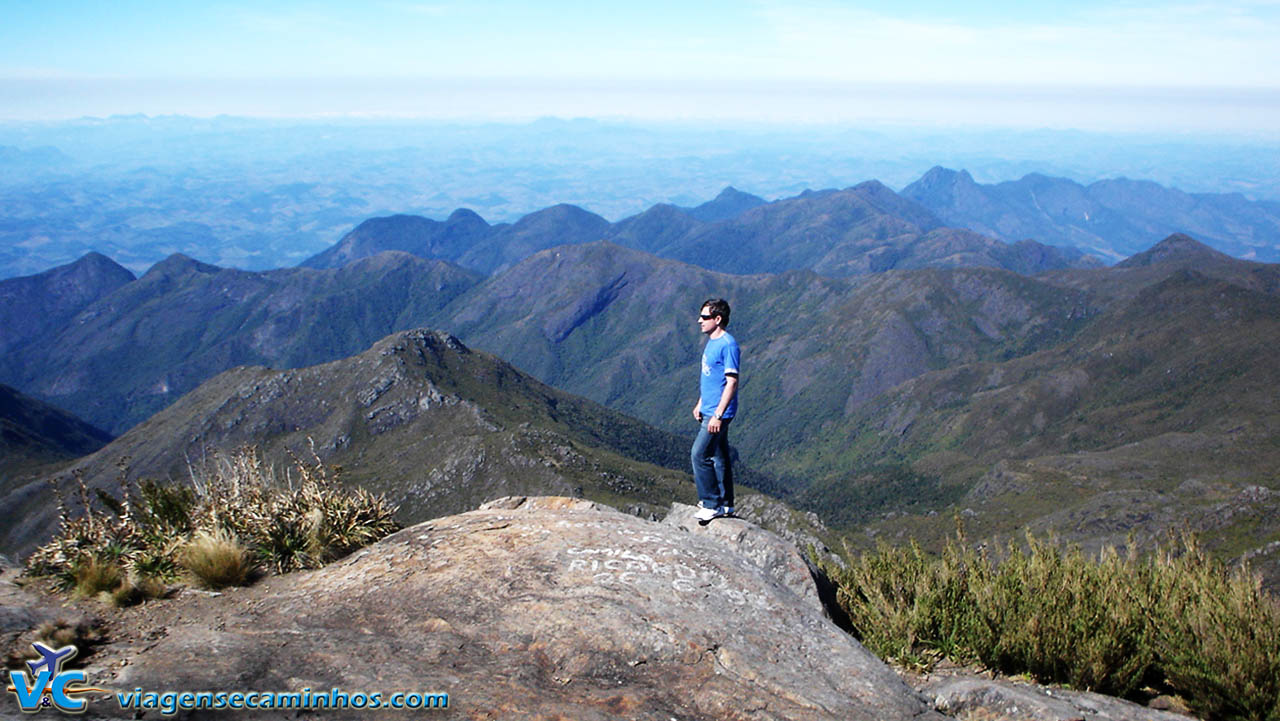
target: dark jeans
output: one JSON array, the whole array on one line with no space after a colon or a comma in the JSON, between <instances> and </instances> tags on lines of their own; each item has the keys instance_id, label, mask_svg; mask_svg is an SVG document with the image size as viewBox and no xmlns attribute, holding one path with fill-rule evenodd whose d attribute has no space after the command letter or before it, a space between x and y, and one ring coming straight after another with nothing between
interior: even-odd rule
<instances>
[{"instance_id":1,"label":"dark jeans","mask_svg":"<svg viewBox=\"0 0 1280 721\"><path fill-rule=\"evenodd\" d=\"M732 419L722 419L720 431L716 433L707 432L707 427L710 417L704 416L699 433L691 449L691 459L694 478L701 506L711 508L732 507L734 503L733 479L727 430Z\"/></svg>"}]
</instances>

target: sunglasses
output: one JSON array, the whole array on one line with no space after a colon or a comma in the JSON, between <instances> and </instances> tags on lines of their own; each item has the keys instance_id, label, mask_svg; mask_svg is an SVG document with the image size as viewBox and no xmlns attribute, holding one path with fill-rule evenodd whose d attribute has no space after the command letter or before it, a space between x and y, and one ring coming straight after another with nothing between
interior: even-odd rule
<instances>
[{"instance_id":1,"label":"sunglasses","mask_svg":"<svg viewBox=\"0 0 1280 721\"><path fill-rule=\"evenodd\" d=\"M699 318L702 320L710 320L714 318L715 317L714 315L700 314L699 313Z\"/></svg>"}]
</instances>

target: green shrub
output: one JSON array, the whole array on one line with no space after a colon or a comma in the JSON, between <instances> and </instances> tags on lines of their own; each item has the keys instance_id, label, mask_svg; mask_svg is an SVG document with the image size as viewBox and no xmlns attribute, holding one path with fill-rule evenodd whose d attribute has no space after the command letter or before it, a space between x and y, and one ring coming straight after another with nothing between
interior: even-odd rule
<instances>
[{"instance_id":1,"label":"green shrub","mask_svg":"<svg viewBox=\"0 0 1280 721\"><path fill-rule=\"evenodd\" d=\"M989 669L1121 696L1136 696L1141 688L1152 686L1177 692L1204 718L1280 721L1280 605L1261 590L1260 581L1244 569L1230 570L1202 553L1193 537L1185 537L1177 553L1174 544L1143 557L1131 546L1125 556L1108 549L1093 560L1076 548L1060 549L1055 543L1028 537L1025 548L1011 544L998 563L959 542L950 544L938 557L924 553L915 543L904 549L885 546L850 561L845 568L826 568L837 584L837 597L858 635L873 652L902 664L924 666L943 656L964 664L976 659Z\"/></svg>"},{"instance_id":2,"label":"green shrub","mask_svg":"<svg viewBox=\"0 0 1280 721\"><path fill-rule=\"evenodd\" d=\"M1152 670L1152 650L1148 641L1147 598L1140 587L1131 586L1134 562L1123 560L1112 550L1095 562L1087 559L1075 548L1062 552L1056 546L1028 537L1028 551L1010 545L1007 556L997 567L982 562L971 577L968 592L976 618L969 626L968 646L985 666L1008 673L1027 673L1040 681L1068 683L1072 686L1127 697L1144 684Z\"/></svg>"},{"instance_id":3,"label":"green shrub","mask_svg":"<svg viewBox=\"0 0 1280 721\"><path fill-rule=\"evenodd\" d=\"M1208 718L1239 718L1254 721L1280 721L1280 605L1261 589L1260 580L1243 568L1228 570L1205 555L1193 538L1186 538L1182 554L1161 553L1156 562L1160 571L1152 588L1161 600L1159 617L1154 625L1155 647L1168 684L1189 700L1192 710Z\"/></svg>"},{"instance_id":4,"label":"green shrub","mask_svg":"<svg viewBox=\"0 0 1280 721\"><path fill-rule=\"evenodd\" d=\"M896 548L881 544L875 554L864 555L834 573L838 579L837 595L852 624L868 647L883 658L911 667L927 667L940 656L957 658L966 656L967 624L973 621L973 609L965 607L972 602L966 593L966 559L950 552L937 564L913 541L908 548Z\"/></svg>"}]
</instances>

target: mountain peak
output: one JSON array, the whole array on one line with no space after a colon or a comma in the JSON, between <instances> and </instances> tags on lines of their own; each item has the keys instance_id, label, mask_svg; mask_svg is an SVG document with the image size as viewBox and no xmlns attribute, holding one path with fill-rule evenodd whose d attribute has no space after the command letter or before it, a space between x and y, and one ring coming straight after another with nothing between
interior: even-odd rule
<instances>
[{"instance_id":1,"label":"mountain peak","mask_svg":"<svg viewBox=\"0 0 1280 721\"><path fill-rule=\"evenodd\" d=\"M758 199L758 197L741 191L732 186L726 186L716 197L713 201L738 201L742 199Z\"/></svg>"},{"instance_id":2,"label":"mountain peak","mask_svg":"<svg viewBox=\"0 0 1280 721\"><path fill-rule=\"evenodd\" d=\"M71 264L71 267L81 266L96 267L122 267L111 258L97 251L90 251Z\"/></svg>"},{"instance_id":3,"label":"mountain peak","mask_svg":"<svg viewBox=\"0 0 1280 721\"><path fill-rule=\"evenodd\" d=\"M766 204L765 200L757 196L737 190L732 186L726 186L714 199L693 208L682 209L688 214L698 220L706 222L713 222L731 219L750 209Z\"/></svg>"},{"instance_id":4,"label":"mountain peak","mask_svg":"<svg viewBox=\"0 0 1280 721\"><path fill-rule=\"evenodd\" d=\"M458 208L452 212L446 221L446 225L454 225L465 224L469 225L476 224L483 224L486 228L490 225L476 212L466 208Z\"/></svg>"},{"instance_id":5,"label":"mountain peak","mask_svg":"<svg viewBox=\"0 0 1280 721\"><path fill-rule=\"evenodd\" d=\"M1183 233L1174 233L1147 250L1118 263L1116 267L1129 268L1150 266L1160 264L1194 264L1210 262L1235 261L1232 257L1218 251Z\"/></svg>"},{"instance_id":6,"label":"mountain peak","mask_svg":"<svg viewBox=\"0 0 1280 721\"><path fill-rule=\"evenodd\" d=\"M458 338L447 332L423 328L418 328L394 333L378 341L367 353L371 354L376 353L383 356L406 352L412 349L419 351L425 350L440 351L445 349L461 355L467 355L472 352Z\"/></svg>"},{"instance_id":7,"label":"mountain peak","mask_svg":"<svg viewBox=\"0 0 1280 721\"><path fill-rule=\"evenodd\" d=\"M972 185L976 184L970 173L966 170L962 169L958 171L940 166L934 166L912 185L918 184L924 187L950 186L958 184L967 185Z\"/></svg>"},{"instance_id":8,"label":"mountain peak","mask_svg":"<svg viewBox=\"0 0 1280 721\"><path fill-rule=\"evenodd\" d=\"M54 330L92 303L135 281L136 275L106 256L96 252L90 252L70 264L59 266L35 275L0 280L0 325L5 331L0 337L0 353L7 353Z\"/></svg>"},{"instance_id":9,"label":"mountain peak","mask_svg":"<svg viewBox=\"0 0 1280 721\"><path fill-rule=\"evenodd\" d=\"M847 189L872 205L882 212L913 224L923 231L931 230L942 226L943 222L922 205L907 196L898 194L878 180L869 180Z\"/></svg>"},{"instance_id":10,"label":"mountain peak","mask_svg":"<svg viewBox=\"0 0 1280 721\"><path fill-rule=\"evenodd\" d=\"M220 267L198 261L182 253L174 253L151 267L144 275L143 278L158 277L172 278L195 273L212 274L221 271Z\"/></svg>"}]
</instances>

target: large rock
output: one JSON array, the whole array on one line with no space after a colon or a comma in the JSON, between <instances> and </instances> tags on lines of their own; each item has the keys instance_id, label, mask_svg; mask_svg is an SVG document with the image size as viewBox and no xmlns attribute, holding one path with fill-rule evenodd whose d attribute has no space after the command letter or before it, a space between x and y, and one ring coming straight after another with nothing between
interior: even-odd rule
<instances>
[{"instance_id":1,"label":"large rock","mask_svg":"<svg viewBox=\"0 0 1280 721\"><path fill-rule=\"evenodd\" d=\"M828 719L880 721L943 718L884 664L824 617L814 592L805 588L803 559L740 521L716 521L706 526L646 521L587 501L564 498L508 498L474 511L410 527L322 570L276 578L214 598L190 595L135 611L156 628L95 657L88 681L103 688L161 690L395 691L448 692L451 717L475 719ZM96 701L91 714L121 714L114 702ZM192 717L225 717L225 711L194 711Z\"/></svg>"}]
</instances>

